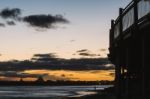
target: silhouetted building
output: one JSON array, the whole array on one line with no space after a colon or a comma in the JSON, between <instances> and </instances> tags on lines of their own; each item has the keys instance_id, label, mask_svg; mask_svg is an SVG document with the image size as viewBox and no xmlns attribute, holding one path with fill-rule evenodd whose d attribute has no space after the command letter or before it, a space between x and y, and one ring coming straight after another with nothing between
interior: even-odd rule
<instances>
[{"instance_id":1,"label":"silhouetted building","mask_svg":"<svg viewBox=\"0 0 150 99\"><path fill-rule=\"evenodd\" d=\"M149 65L150 59L150 0L132 0L124 9L120 8L119 12L119 16L116 20L112 20L111 24L110 35L110 42L109 49L110 53L108 56L112 63L115 64L116 68L115 67L116 72L115 79L115 83L116 91L118 99L150 99L150 74L149 69L150 63Z\"/></svg>"},{"instance_id":2,"label":"silhouetted building","mask_svg":"<svg viewBox=\"0 0 150 99\"><path fill-rule=\"evenodd\" d=\"M44 82L44 80L42 76L39 76L37 80L35 81L38 82Z\"/></svg>"},{"instance_id":3,"label":"silhouetted building","mask_svg":"<svg viewBox=\"0 0 150 99\"><path fill-rule=\"evenodd\" d=\"M20 82L23 82L23 78L20 78Z\"/></svg>"}]
</instances>

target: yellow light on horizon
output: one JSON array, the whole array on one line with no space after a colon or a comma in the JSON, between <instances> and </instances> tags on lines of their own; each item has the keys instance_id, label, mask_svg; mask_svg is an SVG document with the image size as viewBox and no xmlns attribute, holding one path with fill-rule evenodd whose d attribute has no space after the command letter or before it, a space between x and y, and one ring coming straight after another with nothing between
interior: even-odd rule
<instances>
[{"instance_id":1,"label":"yellow light on horizon","mask_svg":"<svg viewBox=\"0 0 150 99\"><path fill-rule=\"evenodd\" d=\"M78 71L62 70L28 70L24 71L24 73L35 74L48 74L48 76L44 77L44 79L49 80L65 80L80 81L97 81L104 80L113 81L114 79L115 78L111 75L110 74L114 73L114 71L104 70L90 70Z\"/></svg>"}]
</instances>

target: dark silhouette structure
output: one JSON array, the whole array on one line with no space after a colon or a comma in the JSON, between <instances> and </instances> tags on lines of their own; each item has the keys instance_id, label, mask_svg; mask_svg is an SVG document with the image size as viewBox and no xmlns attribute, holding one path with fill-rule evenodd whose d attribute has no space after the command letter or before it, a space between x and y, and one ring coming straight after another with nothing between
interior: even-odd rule
<instances>
[{"instance_id":1,"label":"dark silhouette structure","mask_svg":"<svg viewBox=\"0 0 150 99\"><path fill-rule=\"evenodd\" d=\"M41 83L45 82L42 76L39 76L37 80L35 81Z\"/></svg>"},{"instance_id":2,"label":"dark silhouette structure","mask_svg":"<svg viewBox=\"0 0 150 99\"><path fill-rule=\"evenodd\" d=\"M110 44L109 49L110 53L108 56L110 61L116 66L115 71L116 69L115 82L115 86L118 99L150 99L150 74L149 69L150 63L150 0L132 0L124 9L120 8L119 11L119 16L116 20L112 20L111 22L110 37Z\"/></svg>"},{"instance_id":3,"label":"dark silhouette structure","mask_svg":"<svg viewBox=\"0 0 150 99\"><path fill-rule=\"evenodd\" d=\"M22 81L24 80L16 81L0 81L0 86L77 86L82 85L82 86L86 85L84 86L89 85L96 85L94 86L99 85L100 82L102 86L103 85L113 85L114 83L114 81L71 81L67 80L69 81L59 80L55 81L51 80L44 81L44 79L40 77L41 78L37 78L39 79L35 81Z\"/></svg>"}]
</instances>

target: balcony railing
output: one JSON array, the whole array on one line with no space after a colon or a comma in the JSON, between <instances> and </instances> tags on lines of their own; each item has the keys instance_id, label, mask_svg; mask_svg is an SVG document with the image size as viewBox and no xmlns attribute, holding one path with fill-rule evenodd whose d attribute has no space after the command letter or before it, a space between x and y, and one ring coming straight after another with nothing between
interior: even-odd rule
<instances>
[{"instance_id":1,"label":"balcony railing","mask_svg":"<svg viewBox=\"0 0 150 99\"><path fill-rule=\"evenodd\" d=\"M143 17L149 13L150 13L150 0L144 0L140 1L137 5L138 5L138 19L142 18Z\"/></svg>"},{"instance_id":2,"label":"balcony railing","mask_svg":"<svg viewBox=\"0 0 150 99\"><path fill-rule=\"evenodd\" d=\"M121 33L125 32L127 30L135 24L138 24L139 20L143 19L142 18L150 13L150 0L134 0L128 4L125 8L120 11L120 14L118 18L114 21L111 31L112 34L113 32L113 38L110 39L115 39L119 37Z\"/></svg>"}]
</instances>

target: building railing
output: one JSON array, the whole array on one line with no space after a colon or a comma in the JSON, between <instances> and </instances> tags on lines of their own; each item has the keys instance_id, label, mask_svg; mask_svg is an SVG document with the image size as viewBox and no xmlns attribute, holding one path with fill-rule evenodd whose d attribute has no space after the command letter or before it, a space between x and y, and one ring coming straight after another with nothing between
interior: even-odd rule
<instances>
[{"instance_id":1,"label":"building railing","mask_svg":"<svg viewBox=\"0 0 150 99\"><path fill-rule=\"evenodd\" d=\"M118 38L121 34L122 33L128 29L133 25L137 23L136 21L140 20L141 19L145 16L149 14L150 12L150 0L134 0L130 2L124 9L120 10L120 14L118 18L114 21L113 22L115 23L111 24L114 26L111 26L111 33L113 33L113 39L112 37L110 38L111 40L114 39Z\"/></svg>"},{"instance_id":2,"label":"building railing","mask_svg":"<svg viewBox=\"0 0 150 99\"><path fill-rule=\"evenodd\" d=\"M138 19L142 18L143 17L149 13L150 13L150 0L144 0L140 1L137 5L138 5Z\"/></svg>"},{"instance_id":3,"label":"building railing","mask_svg":"<svg viewBox=\"0 0 150 99\"><path fill-rule=\"evenodd\" d=\"M123 31L124 31L130 27L130 26L134 24L134 8L130 9L123 17L122 21L122 25Z\"/></svg>"}]
</instances>

